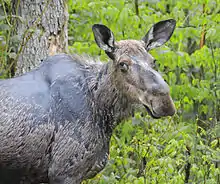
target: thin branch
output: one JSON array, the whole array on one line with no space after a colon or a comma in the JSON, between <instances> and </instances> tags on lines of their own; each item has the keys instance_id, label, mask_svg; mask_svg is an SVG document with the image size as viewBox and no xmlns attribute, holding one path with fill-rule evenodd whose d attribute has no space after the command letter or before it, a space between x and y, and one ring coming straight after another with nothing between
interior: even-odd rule
<instances>
[{"instance_id":1,"label":"thin branch","mask_svg":"<svg viewBox=\"0 0 220 184\"><path fill-rule=\"evenodd\" d=\"M196 28L196 29L201 27L203 26L196 26L192 25L188 25L186 26L179 26L177 27L182 29L189 28Z\"/></svg>"},{"instance_id":2,"label":"thin branch","mask_svg":"<svg viewBox=\"0 0 220 184\"><path fill-rule=\"evenodd\" d=\"M138 0L135 0L135 11L137 16L139 17L139 13Z\"/></svg>"},{"instance_id":3,"label":"thin branch","mask_svg":"<svg viewBox=\"0 0 220 184\"><path fill-rule=\"evenodd\" d=\"M9 26L12 27L12 24L11 26L9 19L8 21L8 16L6 11L5 4L6 3L2 2L3 9L6 21Z\"/></svg>"},{"instance_id":4,"label":"thin branch","mask_svg":"<svg viewBox=\"0 0 220 184\"><path fill-rule=\"evenodd\" d=\"M206 24L204 24L202 28L202 31L200 41L200 49L205 45L205 41L206 31ZM205 13L205 8L206 8L204 3L203 6L203 16Z\"/></svg>"},{"instance_id":5,"label":"thin branch","mask_svg":"<svg viewBox=\"0 0 220 184\"><path fill-rule=\"evenodd\" d=\"M218 66L215 59L213 46L211 41L210 40L210 45L212 57L213 62L214 66L214 79L215 83L217 83L218 70ZM217 89L215 85L217 85L215 84L213 88L214 94L216 99L215 103L216 102L214 106L215 107L214 110L214 118L216 126L217 124L217 120L218 118L217 119L217 115L218 117L217 112L219 101L219 99L217 97Z\"/></svg>"},{"instance_id":6,"label":"thin branch","mask_svg":"<svg viewBox=\"0 0 220 184\"><path fill-rule=\"evenodd\" d=\"M141 18L139 14L139 5L138 0L135 0L135 12L136 14L139 18L140 20ZM138 27L141 28L141 24L140 22Z\"/></svg>"},{"instance_id":7,"label":"thin branch","mask_svg":"<svg viewBox=\"0 0 220 184\"><path fill-rule=\"evenodd\" d=\"M185 166L185 179L184 183L187 183L185 184L189 183L189 179L190 175L191 163L190 165L189 161L187 161L187 164ZM190 149L187 145L186 147L186 150L187 158L190 156L191 152L190 153ZM190 159L186 159L188 160Z\"/></svg>"}]
</instances>

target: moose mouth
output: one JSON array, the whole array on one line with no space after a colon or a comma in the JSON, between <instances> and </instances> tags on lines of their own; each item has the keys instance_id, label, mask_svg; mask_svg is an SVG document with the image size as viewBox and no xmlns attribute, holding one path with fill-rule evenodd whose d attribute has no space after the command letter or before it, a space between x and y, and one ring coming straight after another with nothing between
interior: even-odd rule
<instances>
[{"instance_id":1,"label":"moose mouth","mask_svg":"<svg viewBox=\"0 0 220 184\"><path fill-rule=\"evenodd\" d=\"M156 114L153 110L152 108L152 110L146 105L144 105L145 109L147 110L148 114L150 114L151 117L155 119L159 119L161 117L157 115Z\"/></svg>"}]
</instances>

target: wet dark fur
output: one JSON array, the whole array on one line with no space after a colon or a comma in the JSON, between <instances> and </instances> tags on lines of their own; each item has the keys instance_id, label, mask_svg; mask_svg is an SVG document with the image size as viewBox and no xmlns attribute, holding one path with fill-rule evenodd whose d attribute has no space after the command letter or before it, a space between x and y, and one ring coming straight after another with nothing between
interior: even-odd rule
<instances>
[{"instance_id":1,"label":"wet dark fur","mask_svg":"<svg viewBox=\"0 0 220 184\"><path fill-rule=\"evenodd\" d=\"M106 163L108 155L110 137L113 129L117 123L131 114L132 109L127 100L116 88L112 80L111 64L92 63L88 58L84 58L62 54L50 57L37 69L17 78L0 81L0 184L15 184L22 183L37 184L41 182L60 183L64 182L73 184L71 178L74 178L74 183L80 183L83 179L90 178L102 170Z\"/></svg>"}]
</instances>

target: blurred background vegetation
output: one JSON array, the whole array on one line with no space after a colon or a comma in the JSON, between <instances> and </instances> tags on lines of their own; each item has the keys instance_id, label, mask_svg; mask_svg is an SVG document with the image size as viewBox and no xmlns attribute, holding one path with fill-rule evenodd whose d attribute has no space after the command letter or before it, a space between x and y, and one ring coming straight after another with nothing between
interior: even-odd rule
<instances>
[{"instance_id":1,"label":"blurred background vegetation","mask_svg":"<svg viewBox=\"0 0 220 184\"><path fill-rule=\"evenodd\" d=\"M157 67L170 86L171 91L177 110L175 117L155 120L144 114L136 113L134 117L118 126L112 135L109 161L104 170L93 179L84 181L84 184L163 184L171 183L176 184L186 183L201 184L220 184L220 178L220 4L219 0L192 0L186 1L168 0L75 0L68 0L69 20L68 26L69 48L69 53L85 53L94 56L100 56L105 63L108 59L104 52L99 49L95 43L91 29L93 23L101 23L107 25L114 33L117 40L126 39L141 39L153 24L162 20L173 18L178 22L171 40L165 45L150 52L157 60ZM9 58L16 58L15 54L10 51L9 43L13 38L16 43L16 37L10 37L10 32L14 32L12 27L4 13L10 9L10 0L1 0L0 33L0 48L1 78L11 77L3 71L9 67L7 62Z\"/></svg>"}]
</instances>

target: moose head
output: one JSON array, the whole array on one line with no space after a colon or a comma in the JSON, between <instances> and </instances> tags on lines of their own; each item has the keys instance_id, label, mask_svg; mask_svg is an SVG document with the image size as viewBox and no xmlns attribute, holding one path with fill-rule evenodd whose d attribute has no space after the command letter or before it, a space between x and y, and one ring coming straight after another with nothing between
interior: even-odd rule
<instances>
[{"instance_id":1,"label":"moose head","mask_svg":"<svg viewBox=\"0 0 220 184\"><path fill-rule=\"evenodd\" d=\"M112 73L116 87L133 103L142 104L153 118L159 118L163 116L171 116L175 114L175 107L169 91L169 87L162 77L154 68L156 60L147 52L150 50L160 46L167 42L170 38L175 28L176 21L172 19L161 21L153 25L144 37L140 40L127 40L115 41L114 35L112 31L107 27L100 24L96 24L92 27L96 43L100 48L104 50L109 57L113 60Z\"/></svg>"}]
</instances>

